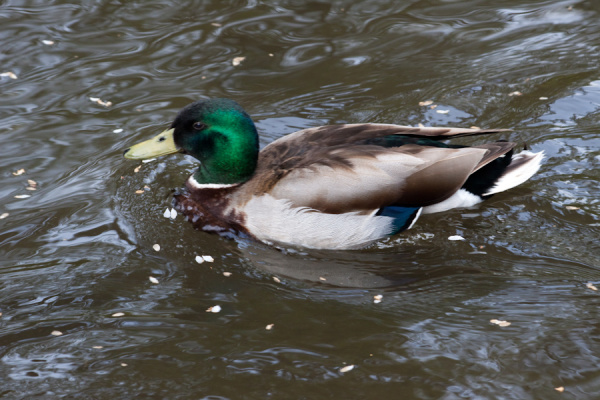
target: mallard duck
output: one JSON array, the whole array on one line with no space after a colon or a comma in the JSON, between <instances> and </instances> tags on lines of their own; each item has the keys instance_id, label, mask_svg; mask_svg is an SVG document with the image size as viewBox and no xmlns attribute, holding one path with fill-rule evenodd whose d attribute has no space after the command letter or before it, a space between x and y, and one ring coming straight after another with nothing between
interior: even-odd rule
<instances>
[{"instance_id":1,"label":"mallard duck","mask_svg":"<svg viewBox=\"0 0 600 400\"><path fill-rule=\"evenodd\" d=\"M366 123L323 126L301 130L276 140L260 151L257 130L251 118L237 102L227 99L210 99L193 102L179 113L169 128L153 138L126 149L123 155L129 159L144 159L178 152L190 155L200 161L200 166L186 181L186 191L175 196L176 209L183 214L199 229L220 233L246 234L260 241L273 245L326 249L350 249L363 247L378 240L410 228L421 214L439 212L458 207L472 206L495 194L512 188L528 180L539 168L544 154L526 150L514 155L515 143L500 141L470 147L444 143L448 139L463 136L489 134L505 130L418 127Z\"/></svg>"}]
</instances>

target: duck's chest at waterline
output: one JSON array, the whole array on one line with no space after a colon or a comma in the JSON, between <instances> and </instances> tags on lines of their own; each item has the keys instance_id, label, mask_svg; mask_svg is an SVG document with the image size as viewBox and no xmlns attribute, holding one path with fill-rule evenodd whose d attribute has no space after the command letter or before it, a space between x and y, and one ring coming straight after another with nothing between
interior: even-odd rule
<instances>
[{"instance_id":1,"label":"duck's chest at waterline","mask_svg":"<svg viewBox=\"0 0 600 400\"><path fill-rule=\"evenodd\" d=\"M204 189L202 190L185 191L174 196L176 210L184 216L197 229L221 234L230 233L238 234L239 233L248 234L247 230L243 226L245 219L244 213L236 212L229 197L229 191L221 189Z\"/></svg>"}]
</instances>

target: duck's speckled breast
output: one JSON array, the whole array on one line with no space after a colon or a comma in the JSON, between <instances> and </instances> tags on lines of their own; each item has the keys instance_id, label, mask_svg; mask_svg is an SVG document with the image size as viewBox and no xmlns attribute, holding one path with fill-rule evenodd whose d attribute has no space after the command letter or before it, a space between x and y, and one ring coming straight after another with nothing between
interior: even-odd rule
<instances>
[{"instance_id":1,"label":"duck's speckled breast","mask_svg":"<svg viewBox=\"0 0 600 400\"><path fill-rule=\"evenodd\" d=\"M174 196L176 210L187 218L193 225L197 229L220 234L243 234L250 235L244 226L245 218L244 214L235 210L231 203L230 195L237 188L199 189L193 188L188 185L187 190Z\"/></svg>"}]
</instances>

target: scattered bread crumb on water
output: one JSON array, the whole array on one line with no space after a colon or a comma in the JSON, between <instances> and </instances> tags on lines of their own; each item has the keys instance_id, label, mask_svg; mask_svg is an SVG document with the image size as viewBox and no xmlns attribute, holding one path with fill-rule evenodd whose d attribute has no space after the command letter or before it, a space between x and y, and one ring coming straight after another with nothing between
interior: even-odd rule
<instances>
[{"instance_id":1,"label":"scattered bread crumb on water","mask_svg":"<svg viewBox=\"0 0 600 400\"><path fill-rule=\"evenodd\" d=\"M230 272L223 272L223 274L225 277L229 277L233 274Z\"/></svg>"},{"instance_id":2,"label":"scattered bread crumb on water","mask_svg":"<svg viewBox=\"0 0 600 400\"><path fill-rule=\"evenodd\" d=\"M419 102L419 106L428 106L434 103L433 102L432 100L425 100L427 101L423 101Z\"/></svg>"},{"instance_id":3,"label":"scattered bread crumb on water","mask_svg":"<svg viewBox=\"0 0 600 400\"><path fill-rule=\"evenodd\" d=\"M18 79L17 75L14 73L9 71L7 72L0 73L0 77L9 77L10 79L14 79L14 80Z\"/></svg>"},{"instance_id":4,"label":"scattered bread crumb on water","mask_svg":"<svg viewBox=\"0 0 600 400\"><path fill-rule=\"evenodd\" d=\"M281 280L277 277L273 277L273 281L275 281L277 283L281 283Z\"/></svg>"},{"instance_id":5,"label":"scattered bread crumb on water","mask_svg":"<svg viewBox=\"0 0 600 400\"><path fill-rule=\"evenodd\" d=\"M374 300L372 301L376 304L381 303L381 302L383 298L384 297L380 294L373 296Z\"/></svg>"},{"instance_id":6,"label":"scattered bread crumb on water","mask_svg":"<svg viewBox=\"0 0 600 400\"><path fill-rule=\"evenodd\" d=\"M159 283L158 279L152 276L149 276L149 281L154 284L158 284Z\"/></svg>"},{"instance_id":7,"label":"scattered bread crumb on water","mask_svg":"<svg viewBox=\"0 0 600 400\"><path fill-rule=\"evenodd\" d=\"M51 332L51 335L56 336L60 336L64 334L61 331L55 330Z\"/></svg>"},{"instance_id":8,"label":"scattered bread crumb on water","mask_svg":"<svg viewBox=\"0 0 600 400\"><path fill-rule=\"evenodd\" d=\"M344 373L348 372L354 369L356 367L353 365L348 365L341 368L340 368L339 372Z\"/></svg>"},{"instance_id":9,"label":"scattered bread crumb on water","mask_svg":"<svg viewBox=\"0 0 600 400\"><path fill-rule=\"evenodd\" d=\"M561 393L564 392L565 388L562 386L558 387L556 387L555 390Z\"/></svg>"},{"instance_id":10,"label":"scattered bread crumb on water","mask_svg":"<svg viewBox=\"0 0 600 400\"><path fill-rule=\"evenodd\" d=\"M239 66L246 58L247 57L236 57L232 59L232 65L235 66Z\"/></svg>"},{"instance_id":11,"label":"scattered bread crumb on water","mask_svg":"<svg viewBox=\"0 0 600 400\"><path fill-rule=\"evenodd\" d=\"M108 107L112 106L112 102L108 101L103 101L102 99L95 97L89 97L89 100L98 104L105 107Z\"/></svg>"},{"instance_id":12,"label":"scattered bread crumb on water","mask_svg":"<svg viewBox=\"0 0 600 400\"><path fill-rule=\"evenodd\" d=\"M161 248L159 244L154 244L153 247L154 250L158 252L158 250L159 252Z\"/></svg>"},{"instance_id":13,"label":"scattered bread crumb on water","mask_svg":"<svg viewBox=\"0 0 600 400\"><path fill-rule=\"evenodd\" d=\"M589 281L586 285L587 288L593 290L593 291L597 291L598 290L596 286L590 282Z\"/></svg>"},{"instance_id":14,"label":"scattered bread crumb on water","mask_svg":"<svg viewBox=\"0 0 600 400\"><path fill-rule=\"evenodd\" d=\"M11 173L15 176L18 176L23 174L27 171L26 170L22 168L18 170Z\"/></svg>"},{"instance_id":15,"label":"scattered bread crumb on water","mask_svg":"<svg viewBox=\"0 0 600 400\"><path fill-rule=\"evenodd\" d=\"M0 220L7 218L10 214L6 212L4 214L3 212L0 216Z\"/></svg>"},{"instance_id":16,"label":"scattered bread crumb on water","mask_svg":"<svg viewBox=\"0 0 600 400\"><path fill-rule=\"evenodd\" d=\"M491 319L490 322L497 325L501 327L507 327L511 325L511 322L505 321L506 320Z\"/></svg>"},{"instance_id":17,"label":"scattered bread crumb on water","mask_svg":"<svg viewBox=\"0 0 600 400\"><path fill-rule=\"evenodd\" d=\"M269 324L267 325L266 325L265 329L268 330L272 330L274 326L274 324Z\"/></svg>"},{"instance_id":18,"label":"scattered bread crumb on water","mask_svg":"<svg viewBox=\"0 0 600 400\"><path fill-rule=\"evenodd\" d=\"M452 235L454 236L450 236L449 235L448 240L453 241L458 241L465 240L462 236L458 235Z\"/></svg>"},{"instance_id":19,"label":"scattered bread crumb on water","mask_svg":"<svg viewBox=\"0 0 600 400\"><path fill-rule=\"evenodd\" d=\"M118 312L111 315L113 317L121 317L125 315L123 312Z\"/></svg>"},{"instance_id":20,"label":"scattered bread crumb on water","mask_svg":"<svg viewBox=\"0 0 600 400\"><path fill-rule=\"evenodd\" d=\"M207 310L206 308L206 312L217 313L219 313L221 310L221 306L217 305L210 307Z\"/></svg>"}]
</instances>

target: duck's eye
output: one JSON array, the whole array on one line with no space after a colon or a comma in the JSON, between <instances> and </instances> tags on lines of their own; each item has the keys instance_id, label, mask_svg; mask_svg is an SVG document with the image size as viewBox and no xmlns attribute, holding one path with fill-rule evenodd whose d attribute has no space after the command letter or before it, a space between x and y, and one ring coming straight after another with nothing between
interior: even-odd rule
<instances>
[{"instance_id":1,"label":"duck's eye","mask_svg":"<svg viewBox=\"0 0 600 400\"><path fill-rule=\"evenodd\" d=\"M206 128L206 125L201 122L196 122L193 124L193 128L196 130L202 130Z\"/></svg>"},{"instance_id":2,"label":"duck's eye","mask_svg":"<svg viewBox=\"0 0 600 400\"><path fill-rule=\"evenodd\" d=\"M166 137L162 136L158 139L158 142L162 142L166 140Z\"/></svg>"}]
</instances>

